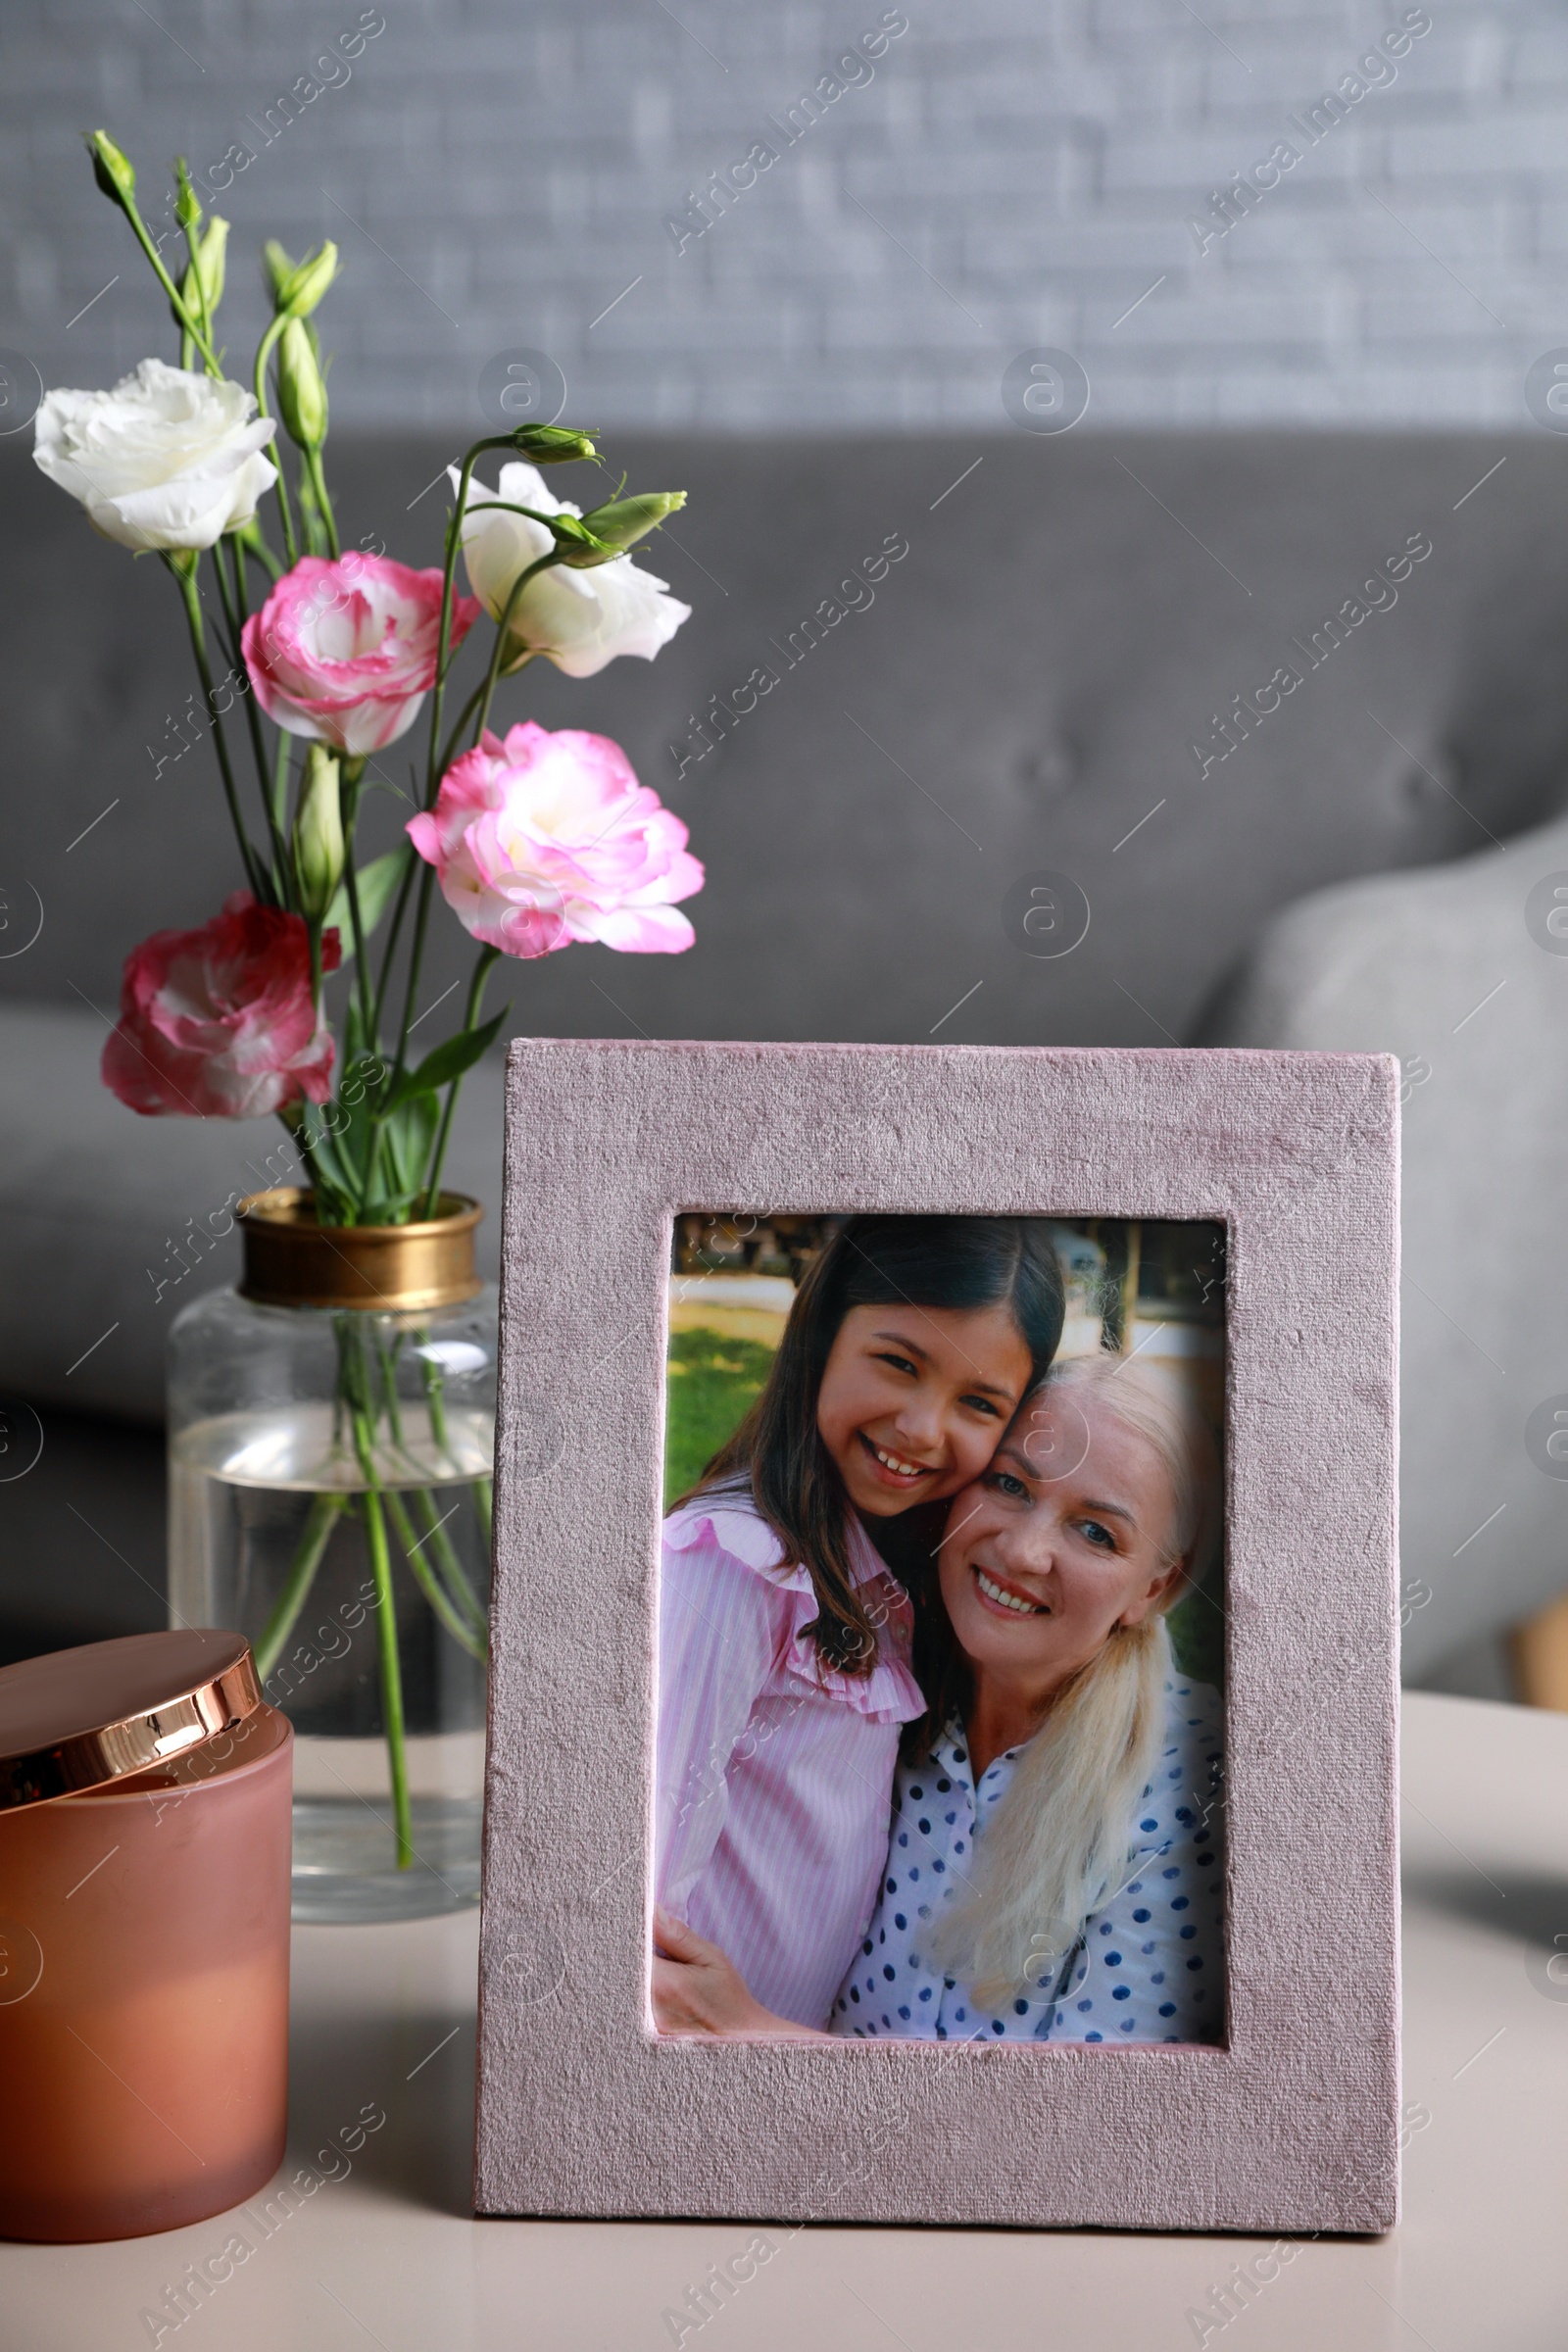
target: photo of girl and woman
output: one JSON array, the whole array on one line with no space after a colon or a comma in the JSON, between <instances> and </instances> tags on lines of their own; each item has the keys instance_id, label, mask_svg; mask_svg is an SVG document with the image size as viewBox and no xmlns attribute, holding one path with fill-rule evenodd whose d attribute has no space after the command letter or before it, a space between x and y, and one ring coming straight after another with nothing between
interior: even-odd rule
<instances>
[{"instance_id":1,"label":"photo of girl and woman","mask_svg":"<svg viewBox=\"0 0 1568 2352\"><path fill-rule=\"evenodd\" d=\"M1224 1228L1207 1222L857 1214L846 1217L682 1215L673 1235L659 1634L653 2018L662 2035L1132 2044L1223 2041L1223 1618Z\"/></svg>"}]
</instances>

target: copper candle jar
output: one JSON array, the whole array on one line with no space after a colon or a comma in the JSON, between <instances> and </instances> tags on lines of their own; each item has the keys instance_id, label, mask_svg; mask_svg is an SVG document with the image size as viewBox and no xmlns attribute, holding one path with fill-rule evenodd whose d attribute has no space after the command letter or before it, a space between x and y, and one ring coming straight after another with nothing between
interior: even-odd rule
<instances>
[{"instance_id":1,"label":"copper candle jar","mask_svg":"<svg viewBox=\"0 0 1568 2352\"><path fill-rule=\"evenodd\" d=\"M0 1668L0 2237L60 2241L114 2238L179 2227L231 2207L262 2186L281 2162L285 2141L292 1732L286 1719L262 1701L247 1642L232 1633L183 1630L95 1643Z\"/></svg>"}]
</instances>

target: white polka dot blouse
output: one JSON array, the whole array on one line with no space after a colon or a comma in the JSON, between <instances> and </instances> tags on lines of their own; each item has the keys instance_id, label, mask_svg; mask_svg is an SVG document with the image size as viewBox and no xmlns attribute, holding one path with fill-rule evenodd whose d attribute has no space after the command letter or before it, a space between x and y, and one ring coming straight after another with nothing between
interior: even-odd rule
<instances>
[{"instance_id":1,"label":"white polka dot blouse","mask_svg":"<svg viewBox=\"0 0 1568 2352\"><path fill-rule=\"evenodd\" d=\"M1176 1676L1166 1682L1166 1740L1160 1762L1130 1826L1127 1879L1106 1905L1084 1923L1076 1942L1051 1979L1025 1984L999 2010L977 2008L970 1993L924 1960L928 1924L967 1880L988 1813L1008 1787L1021 1748L998 1756L974 1788L962 1724L954 1719L926 1762L899 1767L888 1860L875 1911L828 2020L831 2033L856 2037L1102 2042L1218 2042L1223 2034L1222 1699L1216 1689Z\"/></svg>"}]
</instances>

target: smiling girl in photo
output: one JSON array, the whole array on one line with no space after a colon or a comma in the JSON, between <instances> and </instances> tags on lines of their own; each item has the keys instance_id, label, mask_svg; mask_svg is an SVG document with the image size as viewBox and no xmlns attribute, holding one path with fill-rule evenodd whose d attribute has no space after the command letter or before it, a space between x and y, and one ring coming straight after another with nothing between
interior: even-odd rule
<instances>
[{"instance_id":1,"label":"smiling girl in photo","mask_svg":"<svg viewBox=\"0 0 1568 2352\"><path fill-rule=\"evenodd\" d=\"M1023 1397L1049 1367L1061 1332L1064 1293L1048 1227L1032 1219L859 1216L846 1222L803 1281L762 1394L693 1494L674 1506L664 1524L661 1582L654 2009L662 2031L705 2031L686 1999L694 1974L684 1965L710 1942L727 1954L771 2025L821 2026L863 1933L886 1858L890 1795L902 1728L927 1711L910 1667L912 1608L868 1534L920 1504L942 1504L981 1476Z\"/></svg>"}]
</instances>

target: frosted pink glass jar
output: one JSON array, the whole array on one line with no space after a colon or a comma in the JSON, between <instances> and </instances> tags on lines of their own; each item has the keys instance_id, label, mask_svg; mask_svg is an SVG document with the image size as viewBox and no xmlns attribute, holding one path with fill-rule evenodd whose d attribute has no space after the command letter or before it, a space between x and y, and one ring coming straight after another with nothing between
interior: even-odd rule
<instances>
[{"instance_id":1,"label":"frosted pink glass jar","mask_svg":"<svg viewBox=\"0 0 1568 2352\"><path fill-rule=\"evenodd\" d=\"M0 2237L60 2241L114 2238L181 2227L236 2205L270 2179L285 2152L292 1729L261 1699L248 1643L233 1633L184 1630L93 1644L0 1668Z\"/></svg>"}]
</instances>

